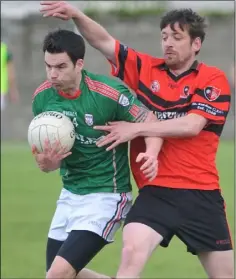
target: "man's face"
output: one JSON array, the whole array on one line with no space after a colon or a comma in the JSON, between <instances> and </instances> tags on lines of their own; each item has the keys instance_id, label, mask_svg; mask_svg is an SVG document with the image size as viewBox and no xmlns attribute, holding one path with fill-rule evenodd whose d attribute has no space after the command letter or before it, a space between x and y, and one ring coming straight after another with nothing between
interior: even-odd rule
<instances>
[{"instance_id":1,"label":"man's face","mask_svg":"<svg viewBox=\"0 0 236 279\"><path fill-rule=\"evenodd\" d=\"M173 69L177 69L196 56L195 52L200 50L201 44L200 38L196 38L195 40L191 42L191 39L187 29L185 27L183 31L180 27L178 23L174 23L174 30L171 29L170 25L168 25L161 31L162 41L162 48L164 56L165 62L169 67Z\"/></svg>"},{"instance_id":2,"label":"man's face","mask_svg":"<svg viewBox=\"0 0 236 279\"><path fill-rule=\"evenodd\" d=\"M83 60L78 60L75 66L67 54L68 53L60 53L52 54L46 51L45 54L45 60L47 76L48 79L56 89L62 91L66 92L76 87L76 82L80 76L81 75L81 71L83 67Z\"/></svg>"}]
</instances>

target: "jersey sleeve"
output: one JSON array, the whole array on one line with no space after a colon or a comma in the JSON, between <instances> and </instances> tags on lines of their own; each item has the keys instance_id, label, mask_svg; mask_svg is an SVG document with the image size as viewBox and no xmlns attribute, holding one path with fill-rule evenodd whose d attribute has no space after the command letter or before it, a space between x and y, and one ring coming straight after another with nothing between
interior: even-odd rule
<instances>
[{"instance_id":1,"label":"jersey sleeve","mask_svg":"<svg viewBox=\"0 0 236 279\"><path fill-rule=\"evenodd\" d=\"M147 108L134 96L133 95L128 88L122 85L121 85L119 97L117 104L117 107L116 120L120 121L135 122L144 122L146 119L149 112L148 108Z\"/></svg>"},{"instance_id":2,"label":"jersey sleeve","mask_svg":"<svg viewBox=\"0 0 236 279\"><path fill-rule=\"evenodd\" d=\"M200 115L208 119L211 123L218 124L223 124L229 111L230 105L230 86L228 81L223 71L211 76L203 85L202 88L197 89L193 96L189 113L195 113Z\"/></svg>"},{"instance_id":3,"label":"jersey sleeve","mask_svg":"<svg viewBox=\"0 0 236 279\"><path fill-rule=\"evenodd\" d=\"M142 60L143 60L149 56L138 52L133 49L126 46L118 41L116 41L115 52L115 57L116 61L115 65L109 60L108 60L111 65L111 74L116 77L120 79L131 88L134 90L138 90L138 85L141 68L142 64Z\"/></svg>"}]
</instances>

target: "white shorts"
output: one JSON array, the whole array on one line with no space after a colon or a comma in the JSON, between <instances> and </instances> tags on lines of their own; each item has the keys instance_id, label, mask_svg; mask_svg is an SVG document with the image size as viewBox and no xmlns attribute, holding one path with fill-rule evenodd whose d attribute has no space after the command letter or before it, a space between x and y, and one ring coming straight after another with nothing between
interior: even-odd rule
<instances>
[{"instance_id":1,"label":"white shorts","mask_svg":"<svg viewBox=\"0 0 236 279\"><path fill-rule=\"evenodd\" d=\"M48 237L60 241L65 241L72 230L87 230L95 233L102 237L108 242L112 242L115 234L121 225L132 205L132 192L119 194L115 193L99 193L83 195L77 195L72 193L65 189L62 189L60 196L57 202L57 207L49 230Z\"/></svg>"}]
</instances>

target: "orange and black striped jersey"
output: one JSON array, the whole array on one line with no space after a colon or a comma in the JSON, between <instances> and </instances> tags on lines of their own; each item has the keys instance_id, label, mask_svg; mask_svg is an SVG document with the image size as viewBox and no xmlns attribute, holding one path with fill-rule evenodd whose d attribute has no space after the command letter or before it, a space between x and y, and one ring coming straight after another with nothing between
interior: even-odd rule
<instances>
[{"instance_id":1,"label":"orange and black striped jersey","mask_svg":"<svg viewBox=\"0 0 236 279\"><path fill-rule=\"evenodd\" d=\"M219 179L215 161L219 141L230 105L230 86L224 73L217 68L195 61L189 70L178 76L173 75L169 70L163 59L156 58L149 55L138 52L116 41L116 65L112 64L112 75L118 77L135 91L139 100L146 106L155 113L159 120L165 120L180 117L192 113L201 115L208 119L208 123L198 136L189 138L165 138L163 146L159 156L159 174L151 184L166 187L177 188L198 189L211 190L219 188ZM138 153L144 151L145 147L143 138L137 138L131 142L131 165L134 177L139 188L150 184L140 170L140 165L135 162Z\"/></svg>"}]
</instances>

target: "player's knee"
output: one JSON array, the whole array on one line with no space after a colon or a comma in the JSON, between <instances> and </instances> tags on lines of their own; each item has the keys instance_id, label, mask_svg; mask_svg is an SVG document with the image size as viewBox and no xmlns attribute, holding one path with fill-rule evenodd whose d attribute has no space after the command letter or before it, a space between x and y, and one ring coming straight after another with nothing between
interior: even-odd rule
<instances>
[{"instance_id":1,"label":"player's knee","mask_svg":"<svg viewBox=\"0 0 236 279\"><path fill-rule=\"evenodd\" d=\"M47 279L60 279L65 278L63 279L71 278L69 279L74 278L75 278L76 274L74 274L74 272L68 269L69 270L65 269L61 269L58 265L57 267L51 267L47 273L46 278Z\"/></svg>"},{"instance_id":2,"label":"player's knee","mask_svg":"<svg viewBox=\"0 0 236 279\"><path fill-rule=\"evenodd\" d=\"M129 262L130 262L133 257L134 253L134 249L135 250L133 246L131 245L127 246L124 246L122 249L122 262L128 263Z\"/></svg>"},{"instance_id":3,"label":"player's knee","mask_svg":"<svg viewBox=\"0 0 236 279\"><path fill-rule=\"evenodd\" d=\"M136 245L129 244L129 245L123 247L122 252L122 263L129 267L141 264L144 260L145 255L142 252L139 248L134 246Z\"/></svg>"},{"instance_id":4,"label":"player's knee","mask_svg":"<svg viewBox=\"0 0 236 279\"><path fill-rule=\"evenodd\" d=\"M227 267L223 270L221 270L223 271L219 273L221 274L215 274L215 275L214 279L225 279L225 278L229 279L233 279L235 278L234 275L234 268L233 266L229 266Z\"/></svg>"},{"instance_id":5,"label":"player's knee","mask_svg":"<svg viewBox=\"0 0 236 279\"><path fill-rule=\"evenodd\" d=\"M60 271L62 270L57 270L53 268L50 268L48 272L47 271L46 279L55 279L64 278L64 272Z\"/></svg>"}]
</instances>

